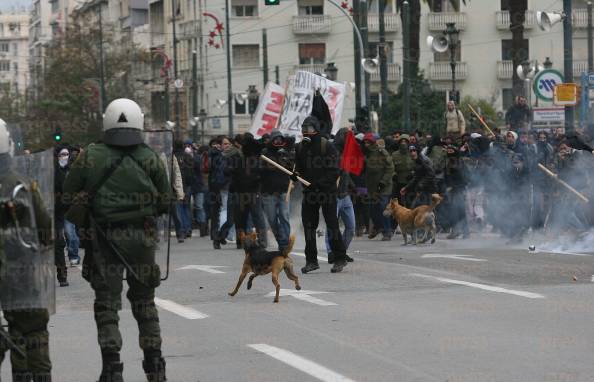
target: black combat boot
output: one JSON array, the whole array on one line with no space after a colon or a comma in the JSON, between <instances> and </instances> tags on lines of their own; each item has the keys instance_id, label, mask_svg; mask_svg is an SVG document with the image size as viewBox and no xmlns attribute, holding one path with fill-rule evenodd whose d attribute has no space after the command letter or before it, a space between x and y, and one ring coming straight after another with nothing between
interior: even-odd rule
<instances>
[{"instance_id":1,"label":"black combat boot","mask_svg":"<svg viewBox=\"0 0 594 382\"><path fill-rule=\"evenodd\" d=\"M50 382L52 381L51 376L51 374L47 373L42 373L44 374L38 373L36 374L34 374L33 377L32 381L35 382Z\"/></svg>"},{"instance_id":2,"label":"black combat boot","mask_svg":"<svg viewBox=\"0 0 594 382\"><path fill-rule=\"evenodd\" d=\"M31 382L32 380L32 374L26 371L13 371L12 375L13 379L11 379L15 382Z\"/></svg>"},{"instance_id":3,"label":"black combat boot","mask_svg":"<svg viewBox=\"0 0 594 382\"><path fill-rule=\"evenodd\" d=\"M200 237L203 237L208 236L208 224L206 223L201 223L199 229L200 233Z\"/></svg>"},{"instance_id":4,"label":"black combat boot","mask_svg":"<svg viewBox=\"0 0 594 382\"><path fill-rule=\"evenodd\" d=\"M145 352L145 359L142 364L144 370L147 378L147 382L163 382L167 381L166 374L166 363L160 352L156 352L152 354Z\"/></svg>"},{"instance_id":5,"label":"black combat boot","mask_svg":"<svg viewBox=\"0 0 594 382\"><path fill-rule=\"evenodd\" d=\"M120 362L120 358L118 353L103 353L102 356L103 362L102 371L98 382L123 382L123 363Z\"/></svg>"}]
</instances>

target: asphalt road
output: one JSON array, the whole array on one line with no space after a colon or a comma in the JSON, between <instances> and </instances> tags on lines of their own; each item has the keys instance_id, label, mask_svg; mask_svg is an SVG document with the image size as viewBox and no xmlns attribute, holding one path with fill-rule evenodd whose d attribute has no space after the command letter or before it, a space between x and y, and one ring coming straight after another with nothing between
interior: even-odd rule
<instances>
[{"instance_id":1,"label":"asphalt road","mask_svg":"<svg viewBox=\"0 0 594 382\"><path fill-rule=\"evenodd\" d=\"M594 381L594 256L587 253L558 253L540 252L542 239L534 239L538 251L530 252L526 243L511 248L493 234L451 241L440 238L435 245L402 247L400 236L389 242L356 238L348 252L356 259L341 274L332 274L320 251L320 270L308 275L299 274L303 290L295 296L292 283L282 274L281 281L283 292L279 304L272 304L273 286L269 276L255 278L252 291L244 286L233 299L226 294L236 283L244 255L232 244L216 252L206 239L194 238L182 244L172 244L171 276L157 291L169 380L186 382L235 381L440 381L460 382L481 381ZM50 321L51 351L55 382L95 381L100 371L100 359L92 310L93 294L77 268L71 268L70 287L58 289L57 312ZM136 325L125 301L120 323L124 338L125 381L144 382ZM302 242L297 243L293 256L298 269L305 264ZM9 365L4 362L2 377L8 381Z\"/></svg>"}]
</instances>

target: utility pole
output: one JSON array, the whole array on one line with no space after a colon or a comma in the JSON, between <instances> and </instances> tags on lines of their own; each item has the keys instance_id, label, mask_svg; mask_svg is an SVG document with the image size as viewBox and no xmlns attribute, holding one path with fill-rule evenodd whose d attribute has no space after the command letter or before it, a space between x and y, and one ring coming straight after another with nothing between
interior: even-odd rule
<instances>
[{"instance_id":1,"label":"utility pole","mask_svg":"<svg viewBox=\"0 0 594 382\"><path fill-rule=\"evenodd\" d=\"M361 68L362 64L360 59L361 55L360 48L358 44L356 43L357 39L357 32L353 30L354 38L354 50L355 82L355 93L356 115L356 120L359 121L361 117L360 113L361 107L361 93L362 89L361 84L362 83ZM361 25L360 24L360 4L359 0L353 0L353 10L354 20L357 26Z\"/></svg>"},{"instance_id":2,"label":"utility pole","mask_svg":"<svg viewBox=\"0 0 594 382\"><path fill-rule=\"evenodd\" d=\"M360 11L361 9L360 25L359 27L362 39L364 57L367 57L369 52L368 41L368 5L367 0L360 0ZM370 74L365 71L364 78L364 97L367 105L361 105L364 106L368 106L369 92ZM369 121L369 114L362 116L365 120Z\"/></svg>"},{"instance_id":3,"label":"utility pole","mask_svg":"<svg viewBox=\"0 0 594 382\"><path fill-rule=\"evenodd\" d=\"M200 60L200 67L199 88L200 104L201 108L206 109L204 98L204 92L205 70L205 64L203 50L204 45L203 40L203 32L202 25L203 23L202 0L198 0L198 19L199 17L198 26L198 40Z\"/></svg>"},{"instance_id":4,"label":"utility pole","mask_svg":"<svg viewBox=\"0 0 594 382\"><path fill-rule=\"evenodd\" d=\"M410 118L410 52L409 40L410 30L410 10L408 1L404 1L402 10L404 19L403 40L404 45L403 68L403 102L403 129L405 132L409 132L411 123Z\"/></svg>"},{"instance_id":5,"label":"utility pole","mask_svg":"<svg viewBox=\"0 0 594 382\"><path fill-rule=\"evenodd\" d=\"M564 53L564 76L565 82L573 82L573 61L572 18L572 0L563 0L563 10L565 17L563 20ZM572 106L565 106L565 131L573 131L574 127L574 111Z\"/></svg>"},{"instance_id":6,"label":"utility pole","mask_svg":"<svg viewBox=\"0 0 594 382\"><path fill-rule=\"evenodd\" d=\"M594 70L594 66L593 43L594 45L593 36L592 1L588 1L587 5L588 19L588 30L587 34L588 48L588 73L591 74Z\"/></svg>"},{"instance_id":7,"label":"utility pole","mask_svg":"<svg viewBox=\"0 0 594 382\"><path fill-rule=\"evenodd\" d=\"M192 118L197 117L198 113L198 99L197 66L197 51L193 49L192 56ZM197 127L196 123L193 123L192 136L192 140L195 142L197 139Z\"/></svg>"},{"instance_id":8,"label":"utility pole","mask_svg":"<svg viewBox=\"0 0 594 382\"><path fill-rule=\"evenodd\" d=\"M229 0L225 0L225 9L226 31L226 50L227 72L227 87L228 95L227 99L228 117L229 133L229 137L233 137L233 106L232 81L231 58L231 50L230 33L229 10Z\"/></svg>"},{"instance_id":9,"label":"utility pole","mask_svg":"<svg viewBox=\"0 0 594 382\"><path fill-rule=\"evenodd\" d=\"M267 31L265 27L262 31L263 54L263 77L264 87L262 88L265 88L268 82L268 74L269 70L268 65L268 50L267 35Z\"/></svg>"},{"instance_id":10,"label":"utility pole","mask_svg":"<svg viewBox=\"0 0 594 382\"><path fill-rule=\"evenodd\" d=\"M388 81L387 64L386 51L385 28L385 0L380 0L379 3L379 53L381 92L381 102L380 131L383 131L387 118L386 109L388 102Z\"/></svg>"},{"instance_id":11,"label":"utility pole","mask_svg":"<svg viewBox=\"0 0 594 382\"><path fill-rule=\"evenodd\" d=\"M176 24L176 8L176 0L172 0L172 21L173 43L173 53L174 75L174 80L178 80L178 70L177 47ZM177 86L175 86L175 102L174 106L175 114L175 122L176 124L175 129L178 136L181 132L180 119L179 90Z\"/></svg>"},{"instance_id":12,"label":"utility pole","mask_svg":"<svg viewBox=\"0 0 594 382\"><path fill-rule=\"evenodd\" d=\"M105 76L103 38L102 8L103 0L101 0L97 3L98 7L99 33L99 46L100 64L99 62L100 70L100 82L101 96L100 117L102 120L103 113L107 105L107 101L105 81Z\"/></svg>"}]
</instances>

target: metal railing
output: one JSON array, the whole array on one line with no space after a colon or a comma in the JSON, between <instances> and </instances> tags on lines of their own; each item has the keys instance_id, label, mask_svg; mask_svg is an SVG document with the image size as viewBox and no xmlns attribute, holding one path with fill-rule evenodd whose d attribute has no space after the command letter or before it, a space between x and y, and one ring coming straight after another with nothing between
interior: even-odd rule
<instances>
[{"instance_id":1,"label":"metal railing","mask_svg":"<svg viewBox=\"0 0 594 382\"><path fill-rule=\"evenodd\" d=\"M506 10L504 11L496 11L496 25L497 29L502 30L509 30L511 23L510 12ZM525 13L525 20L523 25L525 29L531 29L535 27L536 23L536 12L528 9Z\"/></svg>"},{"instance_id":2,"label":"metal railing","mask_svg":"<svg viewBox=\"0 0 594 382\"><path fill-rule=\"evenodd\" d=\"M395 63L388 63L387 66L388 81L392 81L401 82L401 69L399 64ZM378 66L378 70L370 75L370 80L373 82L379 82L380 80L380 75L379 68Z\"/></svg>"},{"instance_id":3,"label":"metal railing","mask_svg":"<svg viewBox=\"0 0 594 382\"><path fill-rule=\"evenodd\" d=\"M573 63L573 72L574 80L579 80L583 72L588 73L588 61L586 60L574 60Z\"/></svg>"},{"instance_id":4,"label":"metal railing","mask_svg":"<svg viewBox=\"0 0 594 382\"><path fill-rule=\"evenodd\" d=\"M398 14L390 13L384 13L385 27L385 32L398 32L400 29L400 17ZM374 33L379 32L379 14L368 14L368 31Z\"/></svg>"},{"instance_id":5,"label":"metal railing","mask_svg":"<svg viewBox=\"0 0 594 382\"><path fill-rule=\"evenodd\" d=\"M587 8L578 8L573 10L572 15L572 24L574 28L580 28L578 29L587 28L588 24L588 15Z\"/></svg>"},{"instance_id":6,"label":"metal railing","mask_svg":"<svg viewBox=\"0 0 594 382\"><path fill-rule=\"evenodd\" d=\"M323 74L326 67L326 64L300 64L294 66L294 71L298 71L298 70L311 72L314 73L318 73Z\"/></svg>"},{"instance_id":7,"label":"metal railing","mask_svg":"<svg viewBox=\"0 0 594 382\"><path fill-rule=\"evenodd\" d=\"M331 32L332 26L332 20L330 16L324 15L306 15L304 16L293 16L293 20L292 27L294 34L327 34Z\"/></svg>"},{"instance_id":8,"label":"metal railing","mask_svg":"<svg viewBox=\"0 0 594 382\"><path fill-rule=\"evenodd\" d=\"M439 81L451 80L452 70L451 72L450 62L434 62L429 64L429 75L431 80L441 80ZM456 80L466 80L468 73L467 62L457 62L456 67Z\"/></svg>"},{"instance_id":9,"label":"metal railing","mask_svg":"<svg viewBox=\"0 0 594 382\"><path fill-rule=\"evenodd\" d=\"M499 60L501 61L497 61L497 78L501 80L505 80L512 79L513 75L513 61L511 60Z\"/></svg>"},{"instance_id":10,"label":"metal railing","mask_svg":"<svg viewBox=\"0 0 594 382\"><path fill-rule=\"evenodd\" d=\"M466 13L456 12L432 12L428 14L428 27L430 31L444 31L446 28L446 23L455 23L458 30L464 30L466 26L466 20L467 16Z\"/></svg>"}]
</instances>

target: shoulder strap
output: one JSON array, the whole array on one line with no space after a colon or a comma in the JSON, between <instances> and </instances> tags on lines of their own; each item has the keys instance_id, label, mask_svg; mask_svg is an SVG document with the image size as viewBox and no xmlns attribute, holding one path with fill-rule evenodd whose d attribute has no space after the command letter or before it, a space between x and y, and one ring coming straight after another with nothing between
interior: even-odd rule
<instances>
[{"instance_id":1,"label":"shoulder strap","mask_svg":"<svg viewBox=\"0 0 594 382\"><path fill-rule=\"evenodd\" d=\"M324 155L326 154L326 148L328 141L325 137L321 137L321 154Z\"/></svg>"},{"instance_id":2,"label":"shoulder strap","mask_svg":"<svg viewBox=\"0 0 594 382\"><path fill-rule=\"evenodd\" d=\"M89 203L94 197L97 192L109 178L119 166L122 162L126 154L121 156L115 161L111 165L108 169L99 180L88 193Z\"/></svg>"}]
</instances>

